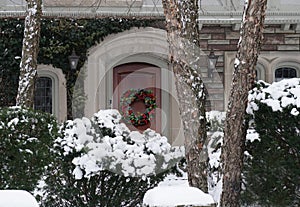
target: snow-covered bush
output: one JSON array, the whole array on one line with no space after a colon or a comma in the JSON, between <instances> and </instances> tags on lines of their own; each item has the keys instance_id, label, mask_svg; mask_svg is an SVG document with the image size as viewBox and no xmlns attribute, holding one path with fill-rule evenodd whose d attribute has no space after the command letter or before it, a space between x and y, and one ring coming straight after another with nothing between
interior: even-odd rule
<instances>
[{"instance_id":1,"label":"snow-covered bush","mask_svg":"<svg viewBox=\"0 0 300 207\"><path fill-rule=\"evenodd\" d=\"M208 136L208 149L209 163L208 168L209 166L208 181L209 185L208 186L209 193L211 194L216 202L218 202L220 198L221 192L222 181L221 178L221 147L223 142L225 117L226 113L225 112L215 111L211 111L206 113L206 115L209 126L207 134Z\"/></svg>"},{"instance_id":2,"label":"snow-covered bush","mask_svg":"<svg viewBox=\"0 0 300 207\"><path fill-rule=\"evenodd\" d=\"M66 154L73 150L79 152L83 150L84 154L73 159L73 164L77 166L74 171L74 174L77 179L81 179L83 176L88 178L103 170L108 170L125 176L138 177L147 176L151 174L156 174L166 170L175 165L183 156L183 148L172 148L167 139L154 131L149 129L141 133L137 131L129 131L125 124L120 123L121 116L117 110L102 110L95 114L91 121L85 118L67 122L66 128L63 132L63 137L57 140L57 144L64 149Z\"/></svg>"},{"instance_id":3,"label":"snow-covered bush","mask_svg":"<svg viewBox=\"0 0 300 207\"><path fill-rule=\"evenodd\" d=\"M1 171L0 176L0 189L20 189L30 191L32 192L46 169L46 166L50 164L52 160L51 150L53 142L57 137L58 130L56 121L54 117L47 113L37 112L32 110L15 107L10 108L0 108L0 152L1 156L0 167Z\"/></svg>"},{"instance_id":4,"label":"snow-covered bush","mask_svg":"<svg viewBox=\"0 0 300 207\"><path fill-rule=\"evenodd\" d=\"M42 202L44 206L138 206L142 201L144 193L150 188L154 187L157 183L163 179L168 170L178 162L184 155L183 148L172 148L165 138L151 130L147 130L142 133L136 132L131 132L124 123L120 123L121 116L117 110L101 110L93 116L91 120L85 118L68 121L62 126L61 131L62 136L55 141L55 149L58 156L56 161L51 170L49 175L46 179L45 198Z\"/></svg>"},{"instance_id":5,"label":"snow-covered bush","mask_svg":"<svg viewBox=\"0 0 300 207\"><path fill-rule=\"evenodd\" d=\"M290 79L270 84L259 82L256 88L249 92L249 103L247 111L254 120L254 127L260 138L250 139L246 144L248 156L245 165L244 175L245 179L245 191L243 194L244 203L248 205L253 204L258 204L262 206L300 206L300 185L299 183L300 177L300 118L299 113L300 109L300 79Z\"/></svg>"}]
</instances>

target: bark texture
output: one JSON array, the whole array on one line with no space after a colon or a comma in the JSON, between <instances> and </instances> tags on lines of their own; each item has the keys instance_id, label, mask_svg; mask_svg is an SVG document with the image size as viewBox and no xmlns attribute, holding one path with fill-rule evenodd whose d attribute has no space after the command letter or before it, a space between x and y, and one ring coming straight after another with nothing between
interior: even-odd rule
<instances>
[{"instance_id":1,"label":"bark texture","mask_svg":"<svg viewBox=\"0 0 300 207\"><path fill-rule=\"evenodd\" d=\"M166 21L167 35L170 51L169 57L170 61L170 66L173 70L179 103L179 108L183 124L185 140L185 145L187 165L188 178L190 186L199 188L205 192L208 192L207 183L207 162L208 158L207 153L207 149L205 143L207 138L206 129L205 104L205 99L204 86L199 74L199 62L200 52L199 41L198 12L198 0L162 0Z\"/></svg>"},{"instance_id":2,"label":"bark texture","mask_svg":"<svg viewBox=\"0 0 300 207\"><path fill-rule=\"evenodd\" d=\"M223 173L223 191L221 199L221 207L235 207L240 206L241 178L242 167L243 165L244 147L247 127L245 121L245 116L248 97L248 91L253 88L256 75L255 74L255 68L260 50L263 37L263 32L265 15L267 0L248 0L245 4L243 19L241 26L241 37L238 46L238 52L236 57L233 77L229 100L228 110L227 112L225 126L224 143L222 151Z\"/></svg>"},{"instance_id":3,"label":"bark texture","mask_svg":"<svg viewBox=\"0 0 300 207\"><path fill-rule=\"evenodd\" d=\"M43 0L27 0L27 9L26 13L24 34L22 50L22 56L20 66L20 71L18 91L16 102L16 105L20 106L33 107L34 93L34 83L36 78L37 68L37 61L39 45L40 33L40 21L42 13L41 5Z\"/></svg>"}]
</instances>

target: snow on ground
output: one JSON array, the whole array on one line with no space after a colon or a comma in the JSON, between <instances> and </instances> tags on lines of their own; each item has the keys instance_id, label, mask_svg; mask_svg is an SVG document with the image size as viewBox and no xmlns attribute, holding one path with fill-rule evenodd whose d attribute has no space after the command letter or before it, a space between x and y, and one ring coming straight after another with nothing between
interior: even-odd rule
<instances>
[{"instance_id":1,"label":"snow on ground","mask_svg":"<svg viewBox=\"0 0 300 207\"><path fill-rule=\"evenodd\" d=\"M19 190L0 190L0 207L38 207L38 204L34 197L29 193L27 191Z\"/></svg>"},{"instance_id":2,"label":"snow on ground","mask_svg":"<svg viewBox=\"0 0 300 207\"><path fill-rule=\"evenodd\" d=\"M156 207L172 207L180 205L190 205L205 206L215 203L211 195L205 193L198 188L190 187L187 180L187 176L185 173L183 177L177 177L174 175L168 175L163 182L162 182L156 187L148 191L145 195L143 201L144 205L147 205L151 207L155 206Z\"/></svg>"},{"instance_id":3,"label":"snow on ground","mask_svg":"<svg viewBox=\"0 0 300 207\"><path fill-rule=\"evenodd\" d=\"M200 190L196 188L189 187L187 179L187 174L183 172L184 177L177 177L174 175L168 175L163 182L162 182L156 187L150 190L146 193L143 201L145 205L153 206L166 207L173 207L179 205L192 205L205 206L209 205L213 203L219 203L222 191L222 177L218 171L213 171L208 179L209 183L209 194L205 194ZM209 139L208 148L209 164L211 168L220 169L220 164L221 148L217 148L218 145L222 145L224 133L223 132L223 125L225 120L226 112L212 111L207 114L207 119L211 122L210 129L208 133ZM247 138L251 143L255 140L260 140L257 132L253 129L247 129Z\"/></svg>"}]
</instances>

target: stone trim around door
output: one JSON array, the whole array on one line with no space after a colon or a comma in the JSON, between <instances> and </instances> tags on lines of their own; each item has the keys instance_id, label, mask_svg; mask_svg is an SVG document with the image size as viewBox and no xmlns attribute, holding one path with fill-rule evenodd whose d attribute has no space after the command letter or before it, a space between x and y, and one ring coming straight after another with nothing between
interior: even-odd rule
<instances>
[{"instance_id":1,"label":"stone trim around door","mask_svg":"<svg viewBox=\"0 0 300 207\"><path fill-rule=\"evenodd\" d=\"M102 109L112 108L111 103L113 92L113 68L119 65L136 62L147 63L161 68L161 72L162 106L164 113L162 116L162 134L168 137L170 142L178 145L182 144L182 129L178 111L177 99L173 89L174 89L174 85L172 76L172 72L169 71L167 62L168 58L169 48L166 35L166 31L159 29L149 27L145 28L136 28L120 33L111 35L106 38L99 44L89 50L89 54L87 62L86 78L84 84L84 90L87 97L85 108L85 117L91 117L96 112ZM178 113L172 113L176 111Z\"/></svg>"}]
</instances>

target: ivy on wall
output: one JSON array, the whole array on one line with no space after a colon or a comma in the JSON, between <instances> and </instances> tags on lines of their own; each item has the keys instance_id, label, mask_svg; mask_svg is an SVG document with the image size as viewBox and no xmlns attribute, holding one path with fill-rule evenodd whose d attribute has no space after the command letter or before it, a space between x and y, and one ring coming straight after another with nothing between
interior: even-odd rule
<instances>
[{"instance_id":1,"label":"ivy on wall","mask_svg":"<svg viewBox=\"0 0 300 207\"><path fill-rule=\"evenodd\" d=\"M14 20L1 20L0 23L0 105L1 107L5 106L14 105L16 96L19 73L19 69L20 59L16 57L21 56L22 43L24 28L24 24L23 20L16 19Z\"/></svg>"},{"instance_id":2,"label":"ivy on wall","mask_svg":"<svg viewBox=\"0 0 300 207\"><path fill-rule=\"evenodd\" d=\"M68 84L68 88L72 88L73 85L76 79L76 73L74 74L70 73L68 57L72 52L73 48L80 57L78 68L81 68L87 58L87 53L88 49L100 42L108 35L128 30L133 27L148 27L146 26L161 27L164 21L155 19L136 19L132 18L128 19L122 18L85 19L71 19L67 18L53 19L42 19L41 29L40 47L38 61L39 64L50 64L57 68L61 68L66 75ZM17 88L19 72L19 67L22 45L24 26L24 19L6 19L0 21L0 107L14 105ZM70 104L70 93L68 96L68 108L71 109Z\"/></svg>"}]
</instances>

